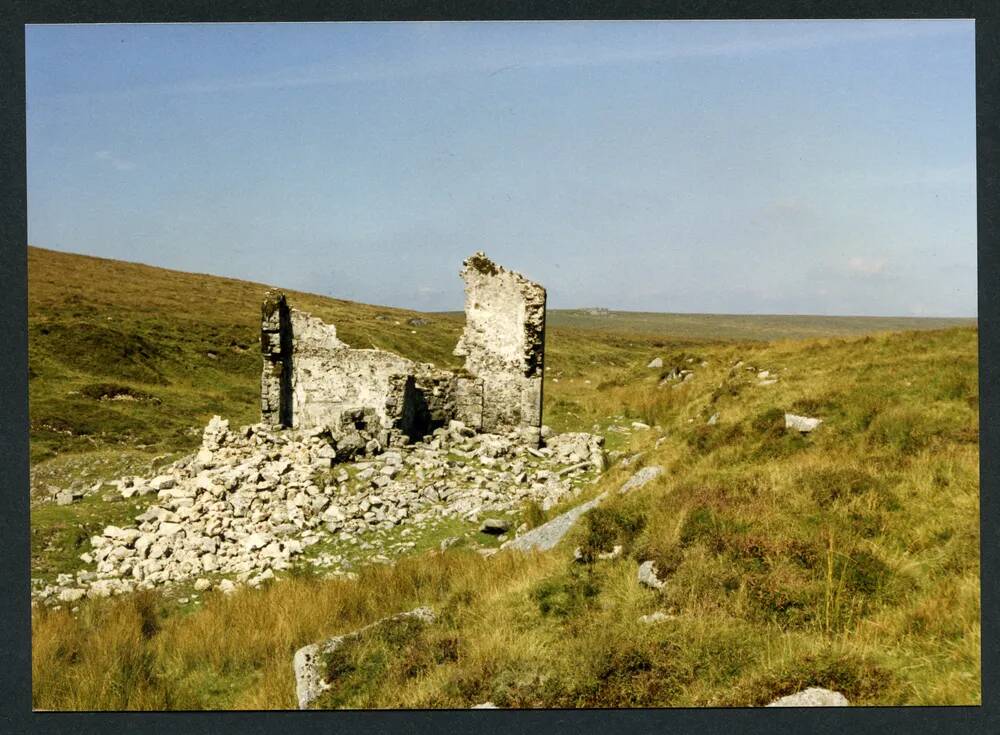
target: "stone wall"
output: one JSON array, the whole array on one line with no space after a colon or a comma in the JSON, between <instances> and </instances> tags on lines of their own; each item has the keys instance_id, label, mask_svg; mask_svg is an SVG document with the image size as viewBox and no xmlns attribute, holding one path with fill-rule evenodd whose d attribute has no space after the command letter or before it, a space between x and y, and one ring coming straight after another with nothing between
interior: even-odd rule
<instances>
[{"instance_id":1,"label":"stone wall","mask_svg":"<svg viewBox=\"0 0 1000 735\"><path fill-rule=\"evenodd\" d=\"M292 413L290 373L290 364L292 349L292 338L290 314L285 295L279 291L270 290L265 293L262 308L261 346L263 359L261 381L261 406L262 422L275 426L290 426L292 421Z\"/></svg>"},{"instance_id":2,"label":"stone wall","mask_svg":"<svg viewBox=\"0 0 1000 735\"><path fill-rule=\"evenodd\" d=\"M401 441L416 440L457 418L475 430L493 433L522 432L529 443L537 443L541 417L544 351L545 289L520 275L497 266L480 252L464 262L467 325L454 354L466 356L463 376L378 349L353 349L337 338L336 328L308 314L289 308L283 293L268 291L262 307L261 343L264 362L261 383L262 420L269 424L300 429L341 425L344 415L362 409L380 425L369 430L385 430Z\"/></svg>"},{"instance_id":3,"label":"stone wall","mask_svg":"<svg viewBox=\"0 0 1000 735\"><path fill-rule=\"evenodd\" d=\"M546 293L544 288L521 275L498 266L479 251L464 262L461 275L465 283L465 306L466 326L454 353L465 358L465 371L481 382L481 409L476 397L480 389L475 382L464 386L459 418L474 426L479 417L478 428L487 432L502 433L515 429L538 429L541 425L542 412Z\"/></svg>"},{"instance_id":4,"label":"stone wall","mask_svg":"<svg viewBox=\"0 0 1000 735\"><path fill-rule=\"evenodd\" d=\"M290 381L292 402L290 427L309 428L338 424L340 415L344 410L371 407L385 428L390 426L385 403L393 390L393 376L413 374L415 365L413 361L386 351L375 349L352 349L336 337L336 328L306 313L291 309L292 352Z\"/></svg>"}]
</instances>

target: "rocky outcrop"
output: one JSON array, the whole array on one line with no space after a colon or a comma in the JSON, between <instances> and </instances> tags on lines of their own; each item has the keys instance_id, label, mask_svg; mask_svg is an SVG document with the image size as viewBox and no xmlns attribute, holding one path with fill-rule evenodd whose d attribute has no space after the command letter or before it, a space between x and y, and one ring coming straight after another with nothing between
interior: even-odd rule
<instances>
[{"instance_id":1,"label":"rocky outcrop","mask_svg":"<svg viewBox=\"0 0 1000 735\"><path fill-rule=\"evenodd\" d=\"M607 490L596 497L562 514L542 525L506 543L502 547L524 552L531 551L545 551L555 547L569 531L580 517L601 503L609 495ZM662 473L662 468L655 466L642 469L634 475L619 489L619 493L625 493L643 486Z\"/></svg>"},{"instance_id":2,"label":"rocky outcrop","mask_svg":"<svg viewBox=\"0 0 1000 735\"><path fill-rule=\"evenodd\" d=\"M619 490L619 494L626 494L634 490L641 488L661 475L663 471L662 467L656 466L649 466L641 469L632 476Z\"/></svg>"},{"instance_id":3,"label":"rocky outcrop","mask_svg":"<svg viewBox=\"0 0 1000 735\"><path fill-rule=\"evenodd\" d=\"M603 493L601 495L574 508L558 516L554 519L504 544L502 547L524 552L531 551L546 551L556 546L580 517L600 503L607 494Z\"/></svg>"},{"instance_id":4,"label":"rocky outcrop","mask_svg":"<svg viewBox=\"0 0 1000 735\"><path fill-rule=\"evenodd\" d=\"M434 622L435 614L430 608L420 607L413 610L383 619L350 633L328 639L320 643L308 645L296 651L293 658L293 667L296 683L296 696L299 709L308 709L315 701L331 684L326 678L325 657L350 641L359 638L372 629L389 625L410 619L426 624Z\"/></svg>"}]
</instances>

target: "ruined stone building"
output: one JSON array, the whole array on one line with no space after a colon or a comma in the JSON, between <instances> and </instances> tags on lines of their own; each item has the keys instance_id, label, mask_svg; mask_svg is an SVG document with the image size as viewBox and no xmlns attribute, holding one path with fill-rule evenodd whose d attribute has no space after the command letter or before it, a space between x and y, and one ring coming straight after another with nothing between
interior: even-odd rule
<instances>
[{"instance_id":1,"label":"ruined stone building","mask_svg":"<svg viewBox=\"0 0 1000 735\"><path fill-rule=\"evenodd\" d=\"M542 286L495 264L480 251L464 261L462 275L465 285L465 328L453 354L465 357L464 371L453 373L379 349L353 349L337 338L335 327L288 306L284 293L269 290L262 305L261 343L263 356L261 387L262 420L273 425L303 429L323 426L340 427L347 423L384 435L387 443L415 441L455 418L474 430L493 433L519 432L526 442L537 444L541 425L546 291Z\"/></svg>"}]
</instances>

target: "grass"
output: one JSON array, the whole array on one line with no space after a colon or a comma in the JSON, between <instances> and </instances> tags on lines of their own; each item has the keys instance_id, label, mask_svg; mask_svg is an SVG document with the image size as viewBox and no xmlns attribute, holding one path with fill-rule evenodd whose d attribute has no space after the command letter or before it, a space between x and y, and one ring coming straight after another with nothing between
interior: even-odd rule
<instances>
[{"instance_id":1,"label":"grass","mask_svg":"<svg viewBox=\"0 0 1000 735\"><path fill-rule=\"evenodd\" d=\"M62 506L51 503L31 507L31 571L33 577L52 582L60 573L71 573L82 567L79 555L91 550L90 536L99 535L107 525L129 526L134 524L134 517L156 500L155 494L129 499L123 498L117 488L106 486L99 491L72 505Z\"/></svg>"},{"instance_id":2,"label":"grass","mask_svg":"<svg viewBox=\"0 0 1000 735\"><path fill-rule=\"evenodd\" d=\"M603 430L611 450L645 453L634 466L612 468L579 499L619 486L638 466L657 464L666 472L642 489L605 501L554 551L524 556L500 552L485 560L470 547L496 543L462 522L441 523L414 539L418 546L391 566L355 558L356 580L297 573L257 590L203 594L200 605L179 605L160 592L81 602L77 611L36 609L33 615L33 704L46 709L267 709L295 707L291 658L296 648L420 605L434 607L439 620L420 629L372 632L331 663L340 676L325 705L355 707L467 707L486 701L507 707L754 706L808 686L827 686L862 704L980 704L980 647L977 333L974 327L772 342L670 340L651 334L626 335L557 326L550 330L545 421L558 430ZM120 319L130 359L131 378L57 356L58 348L32 333L33 472L48 483L89 471L88 484L119 470L113 456L136 465L195 446L198 435L185 433L213 412L251 422L258 356L251 351L258 286L31 250L32 325ZM293 294L292 301L334 322L351 345L367 340L444 365L460 324L434 314L421 329L406 326L406 313ZM126 504L91 498L71 506L37 506L33 513L33 568L47 574L72 568L86 528L133 511ZM233 351L230 373L205 355L228 337L248 343L248 356ZM783 429L785 411L820 417L824 424L807 436ZM652 559L666 584L659 592L640 586L635 569ZM573 502L545 511L528 505L512 520L536 526ZM691 381L660 383L674 366L695 371ZM57 415L74 428L71 436L42 427ZM450 535L471 539L441 554L437 544ZM637 620L655 610L669 616L653 626ZM758 385L761 368L779 377L774 385ZM644 367L657 354L665 358L662 371ZM599 557L616 544L624 547L618 559ZM124 385L139 398L112 399ZM113 284L114 291L99 292L92 283ZM587 563L573 561L577 545ZM638 419L652 428L631 430Z\"/></svg>"},{"instance_id":3,"label":"grass","mask_svg":"<svg viewBox=\"0 0 1000 735\"><path fill-rule=\"evenodd\" d=\"M705 339L729 341L799 339L858 336L872 333L935 329L975 325L976 319L947 318L873 317L856 317L788 315L682 314L613 311L594 315L588 309L550 310L548 322L557 327L569 327L612 332L651 335L669 335L674 338Z\"/></svg>"}]
</instances>

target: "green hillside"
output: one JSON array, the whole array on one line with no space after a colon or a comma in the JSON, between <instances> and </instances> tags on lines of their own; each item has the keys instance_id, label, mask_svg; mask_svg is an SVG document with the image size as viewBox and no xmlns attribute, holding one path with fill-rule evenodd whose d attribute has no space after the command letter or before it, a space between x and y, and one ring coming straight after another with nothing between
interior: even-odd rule
<instances>
[{"instance_id":1,"label":"green hillside","mask_svg":"<svg viewBox=\"0 0 1000 735\"><path fill-rule=\"evenodd\" d=\"M45 460L74 458L101 450L137 450L152 457L196 447L203 424L215 413L228 417L236 424L259 420L259 307L265 285L30 247L28 251L29 277L29 360L32 463L46 481L58 479L57 467L44 468ZM354 347L377 347L445 367L458 367L460 360L451 354L462 328L462 317L423 313L360 304L287 290L290 304L336 325L339 337ZM642 340L556 328L549 336L547 360L553 374L576 371L597 361L614 366L666 343L663 339Z\"/></svg>"},{"instance_id":2,"label":"green hillside","mask_svg":"<svg viewBox=\"0 0 1000 735\"><path fill-rule=\"evenodd\" d=\"M959 326L975 326L976 319L951 318L877 317L860 317L784 315L678 314L576 309L572 310L550 310L549 323L557 327L569 327L620 333L629 333L697 339L740 340L774 340L858 336L886 332L943 329Z\"/></svg>"},{"instance_id":3,"label":"green hillside","mask_svg":"<svg viewBox=\"0 0 1000 735\"><path fill-rule=\"evenodd\" d=\"M351 645L335 663L340 684L325 703L337 707L468 707L488 701L504 707L748 706L813 685L837 689L858 705L980 704L980 646L977 331L975 327L759 342L770 325L709 316L682 328L632 322L620 332L554 313L547 344L545 422L557 430L601 430L609 450L641 454L628 468L616 463L580 500L619 486L643 465L665 468L658 479L589 513L554 551L523 556L503 551L487 559L468 547L415 554L392 565L370 564L353 579L325 579L300 569L258 590L205 594L201 605L184 604L171 591L81 602L77 612L37 608L33 615L33 704L45 709L270 709L296 706L291 658L298 647L422 604L440 613L433 626ZM127 466L145 465L196 447L201 426L215 412L241 424L257 420L257 311L263 285L35 249L28 250L33 489L111 479ZM395 310L288 292L292 304L337 325L339 336L353 346L375 345L447 367L462 319ZM71 506L34 502L32 518L32 576L72 570L88 547L89 529L128 518L129 508L103 492ZM818 430L804 435L784 429L785 411L824 419ZM652 559L667 584L659 591L638 584L636 567ZM535 526L564 508L545 511L525 507L522 518ZM694 371L684 383L667 379L675 368ZM656 611L664 617L653 625L638 620ZM654 356L663 358L663 368L645 367ZM617 559L597 556L622 545ZM834 328L809 322L796 329Z\"/></svg>"}]
</instances>

